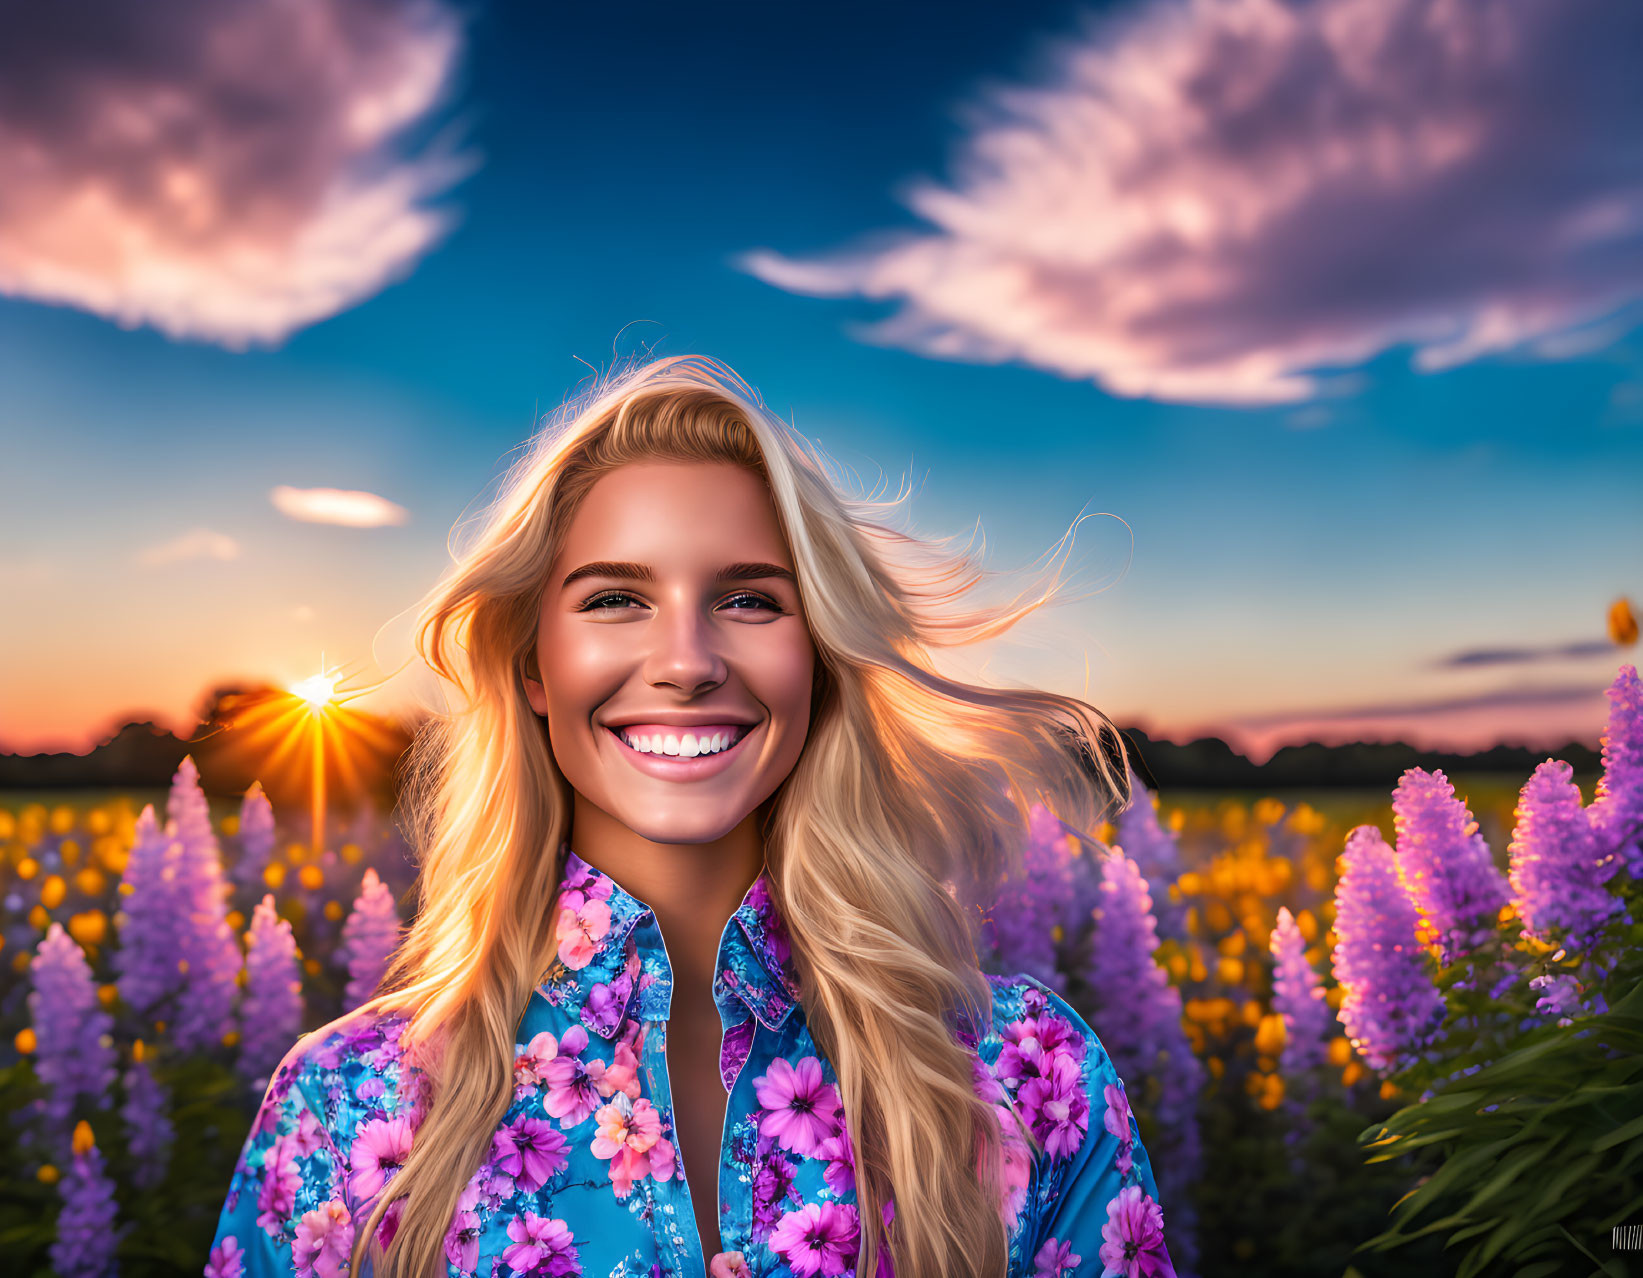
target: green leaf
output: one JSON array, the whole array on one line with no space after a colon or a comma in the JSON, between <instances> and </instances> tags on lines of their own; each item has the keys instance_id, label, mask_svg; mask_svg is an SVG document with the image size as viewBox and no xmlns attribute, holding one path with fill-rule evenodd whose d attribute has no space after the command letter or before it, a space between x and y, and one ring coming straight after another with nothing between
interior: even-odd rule
<instances>
[{"instance_id":1,"label":"green leaf","mask_svg":"<svg viewBox=\"0 0 1643 1278\"><path fill-rule=\"evenodd\" d=\"M1616 1145L1623 1144L1643 1135L1643 1115L1606 1134L1592 1145L1593 1150L1600 1152ZM1636 1089L1625 1089L1634 1092Z\"/></svg>"}]
</instances>

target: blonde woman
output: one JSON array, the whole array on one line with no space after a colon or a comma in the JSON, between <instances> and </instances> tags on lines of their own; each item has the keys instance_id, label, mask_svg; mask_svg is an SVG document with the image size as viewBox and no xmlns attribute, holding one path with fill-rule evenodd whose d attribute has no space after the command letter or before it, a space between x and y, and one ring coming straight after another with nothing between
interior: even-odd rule
<instances>
[{"instance_id":1,"label":"blonde woman","mask_svg":"<svg viewBox=\"0 0 1643 1278\"><path fill-rule=\"evenodd\" d=\"M938 675L928 652L998 634L1049 598L1055 585L988 608L968 596L981 573L971 559L892 530L879 503L845 495L814 453L727 368L696 357L631 367L558 413L517 464L481 530L425 605L418 649L450 687L451 707L418 745L419 910L374 1000L296 1043L272 1079L235 1174L206 1271L211 1278L282 1274L477 1275L879 1276L1172 1274L1154 1178L1118 1077L1097 1036L1063 1000L1030 978L987 978L978 968L971 922L1039 800L1081 829L1128 802L1120 738L1098 710L1059 694L980 687Z\"/></svg>"}]
</instances>

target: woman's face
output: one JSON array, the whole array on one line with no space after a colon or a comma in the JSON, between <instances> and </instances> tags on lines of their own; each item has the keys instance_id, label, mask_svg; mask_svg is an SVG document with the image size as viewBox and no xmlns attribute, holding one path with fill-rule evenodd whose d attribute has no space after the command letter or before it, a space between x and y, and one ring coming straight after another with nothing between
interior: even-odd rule
<instances>
[{"instance_id":1,"label":"woman's face","mask_svg":"<svg viewBox=\"0 0 1643 1278\"><path fill-rule=\"evenodd\" d=\"M555 761L577 794L646 839L661 843L706 843L728 834L773 793L795 766L807 736L815 658L789 555L770 496L760 476L735 464L661 461L627 464L596 480L575 514L542 596L536 646L539 679L524 679L532 709L546 718Z\"/></svg>"}]
</instances>

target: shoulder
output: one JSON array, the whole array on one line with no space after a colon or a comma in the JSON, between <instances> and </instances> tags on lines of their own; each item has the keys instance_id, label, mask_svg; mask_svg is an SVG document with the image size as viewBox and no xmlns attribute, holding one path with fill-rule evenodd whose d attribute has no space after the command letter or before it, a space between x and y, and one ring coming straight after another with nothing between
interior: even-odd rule
<instances>
[{"instance_id":1,"label":"shoulder","mask_svg":"<svg viewBox=\"0 0 1643 1278\"><path fill-rule=\"evenodd\" d=\"M420 1072L403 1060L401 1037L410 1015L401 1012L366 1014L355 1011L342 1016L302 1036L287 1052L271 1079L264 1111L291 1110L298 1105L312 1110L338 1150L346 1152L354 1134L370 1122L398 1117L417 1107L421 1099Z\"/></svg>"},{"instance_id":2,"label":"shoulder","mask_svg":"<svg viewBox=\"0 0 1643 1278\"><path fill-rule=\"evenodd\" d=\"M1069 1160L1104 1130L1126 1131L1130 1114L1123 1083L1096 1031L1063 997L1032 976L987 977L993 996L992 1027L977 1045L978 1055L1041 1146L1042 1157L1052 1164Z\"/></svg>"}]
</instances>

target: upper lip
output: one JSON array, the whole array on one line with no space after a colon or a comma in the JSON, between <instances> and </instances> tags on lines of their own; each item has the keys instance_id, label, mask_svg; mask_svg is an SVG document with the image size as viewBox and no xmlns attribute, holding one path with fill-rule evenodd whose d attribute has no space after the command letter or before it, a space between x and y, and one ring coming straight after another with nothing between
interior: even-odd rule
<instances>
[{"instance_id":1,"label":"upper lip","mask_svg":"<svg viewBox=\"0 0 1643 1278\"><path fill-rule=\"evenodd\" d=\"M688 712L675 710L655 713L634 712L618 715L604 721L604 726L615 728L637 725L653 725L686 728L709 726L755 726L760 721L743 713L726 711L698 711Z\"/></svg>"}]
</instances>

